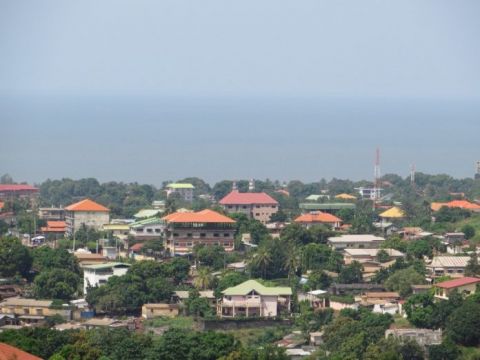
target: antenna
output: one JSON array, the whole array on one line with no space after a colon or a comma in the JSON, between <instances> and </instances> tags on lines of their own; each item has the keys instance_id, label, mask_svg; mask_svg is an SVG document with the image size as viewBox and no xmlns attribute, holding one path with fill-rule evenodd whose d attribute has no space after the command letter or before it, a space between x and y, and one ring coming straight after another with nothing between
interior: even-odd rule
<instances>
[{"instance_id":1,"label":"antenna","mask_svg":"<svg viewBox=\"0 0 480 360\"><path fill-rule=\"evenodd\" d=\"M475 179L480 179L480 161L477 161L476 164L476 170Z\"/></svg>"}]
</instances>

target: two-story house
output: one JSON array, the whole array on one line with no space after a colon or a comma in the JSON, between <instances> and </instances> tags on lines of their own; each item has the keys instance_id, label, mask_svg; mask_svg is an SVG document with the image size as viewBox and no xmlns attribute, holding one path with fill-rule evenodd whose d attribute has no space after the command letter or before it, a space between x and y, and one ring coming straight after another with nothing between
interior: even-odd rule
<instances>
[{"instance_id":1,"label":"two-story house","mask_svg":"<svg viewBox=\"0 0 480 360\"><path fill-rule=\"evenodd\" d=\"M294 220L294 222L300 224L306 228L309 228L315 225L326 225L332 228L332 229L336 229L340 228L342 221L339 217L329 213L317 211L318 212L313 212L301 215Z\"/></svg>"},{"instance_id":2,"label":"two-story house","mask_svg":"<svg viewBox=\"0 0 480 360\"><path fill-rule=\"evenodd\" d=\"M228 217L212 210L207 209L197 212L179 212L170 214L162 218L166 224L164 240L164 247L171 256L178 255L183 255L192 253L194 246L198 244L207 245L218 245L223 247L227 251L233 251L234 247L235 221Z\"/></svg>"},{"instance_id":3,"label":"two-story house","mask_svg":"<svg viewBox=\"0 0 480 360\"><path fill-rule=\"evenodd\" d=\"M227 213L242 213L265 224L270 220L271 216L277 212L279 207L278 202L269 195L263 192L257 193L250 192L246 193L241 193L237 190L233 190L218 202Z\"/></svg>"},{"instance_id":4,"label":"two-story house","mask_svg":"<svg viewBox=\"0 0 480 360\"><path fill-rule=\"evenodd\" d=\"M456 279L450 280L434 284L435 294L435 299L448 300L450 294L454 291L456 291L463 296L467 296L475 293L477 287L480 283L480 278L472 277L464 277Z\"/></svg>"},{"instance_id":5,"label":"two-story house","mask_svg":"<svg viewBox=\"0 0 480 360\"><path fill-rule=\"evenodd\" d=\"M330 237L328 240L328 244L335 250L343 250L347 248L366 249L378 249L385 240L384 238L373 235L366 234L362 235L352 235L343 235L336 237Z\"/></svg>"},{"instance_id":6,"label":"two-story house","mask_svg":"<svg viewBox=\"0 0 480 360\"><path fill-rule=\"evenodd\" d=\"M193 200L193 192L195 188L192 184L186 183L171 183L166 186L166 189L167 197L169 197L174 194L178 194L184 201L188 202L192 202Z\"/></svg>"},{"instance_id":7,"label":"two-story house","mask_svg":"<svg viewBox=\"0 0 480 360\"><path fill-rule=\"evenodd\" d=\"M432 277L438 277L446 275L453 277L463 277L467 265L470 260L470 256L434 256L430 264L426 264L426 268Z\"/></svg>"},{"instance_id":8,"label":"two-story house","mask_svg":"<svg viewBox=\"0 0 480 360\"><path fill-rule=\"evenodd\" d=\"M106 283L110 277L115 276L122 276L126 274L130 266L129 264L123 263L112 262L106 263L94 264L82 266L84 274L84 295L86 295L89 287L93 287L102 285Z\"/></svg>"},{"instance_id":9,"label":"two-story house","mask_svg":"<svg viewBox=\"0 0 480 360\"><path fill-rule=\"evenodd\" d=\"M288 287L267 287L254 280L250 280L233 287L228 288L222 292L223 296L217 303L217 316L227 318L239 316L246 317L275 317L283 312L290 313L292 290Z\"/></svg>"}]
</instances>

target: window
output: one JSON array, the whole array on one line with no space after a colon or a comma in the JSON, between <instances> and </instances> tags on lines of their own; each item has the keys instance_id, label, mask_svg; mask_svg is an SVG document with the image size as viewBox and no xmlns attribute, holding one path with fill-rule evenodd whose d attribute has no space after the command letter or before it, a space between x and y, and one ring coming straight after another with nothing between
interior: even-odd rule
<instances>
[{"instance_id":1,"label":"window","mask_svg":"<svg viewBox=\"0 0 480 360\"><path fill-rule=\"evenodd\" d=\"M242 206L243 209L247 209L247 206L243 205L245 206Z\"/></svg>"},{"instance_id":2,"label":"window","mask_svg":"<svg viewBox=\"0 0 480 360\"><path fill-rule=\"evenodd\" d=\"M225 233L224 232L224 237L229 237L230 235L231 234Z\"/></svg>"},{"instance_id":3,"label":"window","mask_svg":"<svg viewBox=\"0 0 480 360\"><path fill-rule=\"evenodd\" d=\"M192 237L192 233L187 233L187 237L190 238Z\"/></svg>"},{"instance_id":4,"label":"window","mask_svg":"<svg viewBox=\"0 0 480 360\"><path fill-rule=\"evenodd\" d=\"M207 237L206 236L206 233L200 233L200 237L203 238Z\"/></svg>"},{"instance_id":5,"label":"window","mask_svg":"<svg viewBox=\"0 0 480 360\"><path fill-rule=\"evenodd\" d=\"M260 216L260 213L256 213L255 216Z\"/></svg>"},{"instance_id":6,"label":"window","mask_svg":"<svg viewBox=\"0 0 480 360\"><path fill-rule=\"evenodd\" d=\"M256 205L256 208L260 208L261 206L260 205Z\"/></svg>"},{"instance_id":7,"label":"window","mask_svg":"<svg viewBox=\"0 0 480 360\"><path fill-rule=\"evenodd\" d=\"M139 233L143 232L144 229L142 228L138 228L137 227L136 232Z\"/></svg>"},{"instance_id":8,"label":"window","mask_svg":"<svg viewBox=\"0 0 480 360\"><path fill-rule=\"evenodd\" d=\"M218 233L214 233L214 237L218 237L221 235Z\"/></svg>"},{"instance_id":9,"label":"window","mask_svg":"<svg viewBox=\"0 0 480 360\"><path fill-rule=\"evenodd\" d=\"M43 315L43 309L36 309L36 315L44 316Z\"/></svg>"},{"instance_id":10,"label":"window","mask_svg":"<svg viewBox=\"0 0 480 360\"><path fill-rule=\"evenodd\" d=\"M24 309L24 314L28 314L27 315L30 313L28 308L24 308L23 311Z\"/></svg>"},{"instance_id":11,"label":"window","mask_svg":"<svg viewBox=\"0 0 480 360\"><path fill-rule=\"evenodd\" d=\"M178 237L180 235L177 233L173 233L174 238L175 237Z\"/></svg>"},{"instance_id":12,"label":"window","mask_svg":"<svg viewBox=\"0 0 480 360\"><path fill-rule=\"evenodd\" d=\"M155 233L159 233L162 231L159 229L155 229Z\"/></svg>"},{"instance_id":13,"label":"window","mask_svg":"<svg viewBox=\"0 0 480 360\"><path fill-rule=\"evenodd\" d=\"M231 205L229 205L228 208L231 209L234 207Z\"/></svg>"},{"instance_id":14,"label":"window","mask_svg":"<svg viewBox=\"0 0 480 360\"><path fill-rule=\"evenodd\" d=\"M154 231L150 228L147 228L147 233L151 233Z\"/></svg>"}]
</instances>

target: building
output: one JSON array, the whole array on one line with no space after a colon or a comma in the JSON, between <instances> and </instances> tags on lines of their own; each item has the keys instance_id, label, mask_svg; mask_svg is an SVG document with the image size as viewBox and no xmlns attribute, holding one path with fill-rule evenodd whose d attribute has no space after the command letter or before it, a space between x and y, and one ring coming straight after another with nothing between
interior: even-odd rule
<instances>
[{"instance_id":1,"label":"building","mask_svg":"<svg viewBox=\"0 0 480 360\"><path fill-rule=\"evenodd\" d=\"M5 343L0 343L0 359L3 360L42 360L41 358L33 355L22 350L12 346Z\"/></svg>"},{"instance_id":2,"label":"building","mask_svg":"<svg viewBox=\"0 0 480 360\"><path fill-rule=\"evenodd\" d=\"M39 189L33 186L28 185L24 184L0 184L0 200L5 201L11 201L15 199L27 199L32 202L36 200L39 193Z\"/></svg>"},{"instance_id":3,"label":"building","mask_svg":"<svg viewBox=\"0 0 480 360\"><path fill-rule=\"evenodd\" d=\"M109 263L104 263L88 265L83 266L84 278L84 295L88 294L87 293L88 287L93 287L102 285L106 283L111 276L122 276L126 274L130 266L129 264L113 262Z\"/></svg>"},{"instance_id":4,"label":"building","mask_svg":"<svg viewBox=\"0 0 480 360\"><path fill-rule=\"evenodd\" d=\"M227 213L243 213L249 217L257 220L265 224L270 221L271 216L278 212L278 202L269 195L263 192L257 193L241 193L237 190L233 190L218 202L224 208Z\"/></svg>"},{"instance_id":5,"label":"building","mask_svg":"<svg viewBox=\"0 0 480 360\"><path fill-rule=\"evenodd\" d=\"M137 212L137 213L133 215L134 218L138 220L149 218L156 216L160 216L161 213L163 213L163 211L158 209L142 209Z\"/></svg>"},{"instance_id":6,"label":"building","mask_svg":"<svg viewBox=\"0 0 480 360\"><path fill-rule=\"evenodd\" d=\"M152 304L144 304L142 307L142 317L146 319L150 319L158 317L175 317L179 315L179 308L178 304L154 303Z\"/></svg>"},{"instance_id":7,"label":"building","mask_svg":"<svg viewBox=\"0 0 480 360\"><path fill-rule=\"evenodd\" d=\"M450 295L452 291L456 291L463 296L467 296L475 293L477 287L480 282L480 278L472 277L464 277L456 279L446 281L434 284L435 294L435 299L448 300Z\"/></svg>"},{"instance_id":8,"label":"building","mask_svg":"<svg viewBox=\"0 0 480 360\"><path fill-rule=\"evenodd\" d=\"M385 240L383 237L377 237L379 236L364 234L366 235L342 235L338 237L330 237L328 240L328 244L335 250L342 250L347 248L368 249L379 249L381 245Z\"/></svg>"},{"instance_id":9,"label":"building","mask_svg":"<svg viewBox=\"0 0 480 360\"><path fill-rule=\"evenodd\" d=\"M52 300L39 300L16 297L11 297L0 302L0 314L6 314L15 315L21 322L26 324L43 322L46 317L57 315L61 316L68 320L71 318L71 310L52 308Z\"/></svg>"},{"instance_id":10,"label":"building","mask_svg":"<svg viewBox=\"0 0 480 360\"><path fill-rule=\"evenodd\" d=\"M399 302L400 296L398 292L365 292L361 297L361 305L365 306L382 305Z\"/></svg>"},{"instance_id":11,"label":"building","mask_svg":"<svg viewBox=\"0 0 480 360\"><path fill-rule=\"evenodd\" d=\"M41 227L41 232L45 234L46 235L52 235L56 237L59 237L64 235L66 231L66 222L64 221L47 221L47 226L45 227Z\"/></svg>"},{"instance_id":12,"label":"building","mask_svg":"<svg viewBox=\"0 0 480 360\"><path fill-rule=\"evenodd\" d=\"M446 275L453 277L463 277L465 269L471 257L467 256L434 256L432 262L425 267L432 277L438 277Z\"/></svg>"},{"instance_id":13,"label":"building","mask_svg":"<svg viewBox=\"0 0 480 360\"><path fill-rule=\"evenodd\" d=\"M329 226L333 229L337 229L341 227L342 220L336 216L328 213L322 212L314 212L310 213L301 215L294 220L294 222L300 224L305 227L309 228L315 225L325 225Z\"/></svg>"},{"instance_id":14,"label":"building","mask_svg":"<svg viewBox=\"0 0 480 360\"><path fill-rule=\"evenodd\" d=\"M166 186L166 189L167 197L169 197L174 194L178 194L184 201L188 202L192 202L193 200L193 192L195 188L192 184L186 183L171 183Z\"/></svg>"},{"instance_id":15,"label":"building","mask_svg":"<svg viewBox=\"0 0 480 360\"><path fill-rule=\"evenodd\" d=\"M82 249L79 249L73 253L79 264L79 266L83 268L84 266L96 264L101 264L107 262L107 258L101 254L91 253L90 251Z\"/></svg>"},{"instance_id":16,"label":"building","mask_svg":"<svg viewBox=\"0 0 480 360\"><path fill-rule=\"evenodd\" d=\"M290 313L290 308L292 292L291 288L287 287L267 287L254 280L249 280L234 287L228 288L222 292L223 296L221 300L217 302L217 314L219 317L226 318L239 316L246 317L275 317L284 312Z\"/></svg>"},{"instance_id":17,"label":"building","mask_svg":"<svg viewBox=\"0 0 480 360\"><path fill-rule=\"evenodd\" d=\"M166 226L166 222L162 219L157 217L151 217L135 222L130 225L130 234L138 241L156 240L160 240L164 234Z\"/></svg>"},{"instance_id":18,"label":"building","mask_svg":"<svg viewBox=\"0 0 480 360\"><path fill-rule=\"evenodd\" d=\"M351 200L355 201L357 198L354 196L346 193L342 193L335 196L335 199L343 200L347 200L351 201Z\"/></svg>"},{"instance_id":19,"label":"building","mask_svg":"<svg viewBox=\"0 0 480 360\"><path fill-rule=\"evenodd\" d=\"M109 214L109 209L89 199L85 199L81 201L70 205L65 208L66 230L67 235L71 236L83 226L86 226L94 229L98 231L103 229L104 224L108 224L110 219Z\"/></svg>"},{"instance_id":20,"label":"building","mask_svg":"<svg viewBox=\"0 0 480 360\"><path fill-rule=\"evenodd\" d=\"M183 290L176 290L173 295L173 299L180 307L184 307L186 301L189 297L189 291ZM214 293L214 291L210 290L207 290L203 291L199 291L199 297L207 299L210 305L210 306L215 307L216 305L216 299Z\"/></svg>"},{"instance_id":21,"label":"building","mask_svg":"<svg viewBox=\"0 0 480 360\"><path fill-rule=\"evenodd\" d=\"M184 255L192 253L194 245L218 245L224 247L225 251L234 251L235 221L226 216L211 210L206 209L198 212L180 213L179 212L170 214L162 218L166 224L164 243L164 248L171 256L178 255Z\"/></svg>"},{"instance_id":22,"label":"building","mask_svg":"<svg viewBox=\"0 0 480 360\"><path fill-rule=\"evenodd\" d=\"M300 209L305 212L319 211L326 212L334 214L340 210L345 209L349 209L354 210L357 206L353 203L347 203L343 202L331 203L314 203L308 202L299 204Z\"/></svg>"},{"instance_id":23,"label":"building","mask_svg":"<svg viewBox=\"0 0 480 360\"><path fill-rule=\"evenodd\" d=\"M393 249L386 249L354 248L346 248L343 250L344 256L344 262L346 265L350 264L354 261L361 263L369 262L373 261L377 261L377 256L379 251L383 250L387 253L390 259L404 258L405 254L397 250Z\"/></svg>"},{"instance_id":24,"label":"building","mask_svg":"<svg viewBox=\"0 0 480 360\"><path fill-rule=\"evenodd\" d=\"M110 223L108 224L104 224L102 228L103 231L111 234L111 236L115 237L121 240L124 240L128 238L128 235L130 231L130 225L127 223Z\"/></svg>"},{"instance_id":25,"label":"building","mask_svg":"<svg viewBox=\"0 0 480 360\"><path fill-rule=\"evenodd\" d=\"M385 331L385 338L393 337L398 339L402 341L410 340L414 340L421 346L425 348L432 345L438 345L442 343L442 330L421 329L415 328L408 329L402 328L396 328L394 329L389 329Z\"/></svg>"},{"instance_id":26,"label":"building","mask_svg":"<svg viewBox=\"0 0 480 360\"><path fill-rule=\"evenodd\" d=\"M39 208L38 215L40 220L55 221L63 221L65 218L65 209L61 207L55 207L51 206L53 207L43 207Z\"/></svg>"},{"instance_id":27,"label":"building","mask_svg":"<svg viewBox=\"0 0 480 360\"><path fill-rule=\"evenodd\" d=\"M362 199L371 200L375 200L380 199L381 195L381 191L384 189L373 187L374 188L366 187L360 187L356 189Z\"/></svg>"},{"instance_id":28,"label":"building","mask_svg":"<svg viewBox=\"0 0 480 360\"><path fill-rule=\"evenodd\" d=\"M392 221L393 221L405 218L405 212L401 209L395 206L379 214L379 218L386 219Z\"/></svg>"}]
</instances>

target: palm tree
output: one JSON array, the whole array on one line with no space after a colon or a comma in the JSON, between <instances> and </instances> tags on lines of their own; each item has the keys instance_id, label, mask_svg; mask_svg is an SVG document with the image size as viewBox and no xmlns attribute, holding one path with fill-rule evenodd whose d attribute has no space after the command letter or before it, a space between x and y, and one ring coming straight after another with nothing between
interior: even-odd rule
<instances>
[{"instance_id":1,"label":"palm tree","mask_svg":"<svg viewBox=\"0 0 480 360\"><path fill-rule=\"evenodd\" d=\"M292 246L287 253L287 256L284 264L284 268L288 273L288 277L290 280L297 271L300 266L301 261L300 258L298 250L294 247Z\"/></svg>"},{"instance_id":2,"label":"palm tree","mask_svg":"<svg viewBox=\"0 0 480 360\"><path fill-rule=\"evenodd\" d=\"M261 268L262 270L262 274L263 274L262 278L266 279L266 271L268 266L272 263L272 259L270 254L267 248L263 247L258 249L258 251L254 255L252 261L254 265Z\"/></svg>"},{"instance_id":3,"label":"palm tree","mask_svg":"<svg viewBox=\"0 0 480 360\"><path fill-rule=\"evenodd\" d=\"M214 279L209 268L207 267L203 267L198 269L197 275L195 279L194 280L194 285L197 289L204 290L209 289L213 285Z\"/></svg>"}]
</instances>

